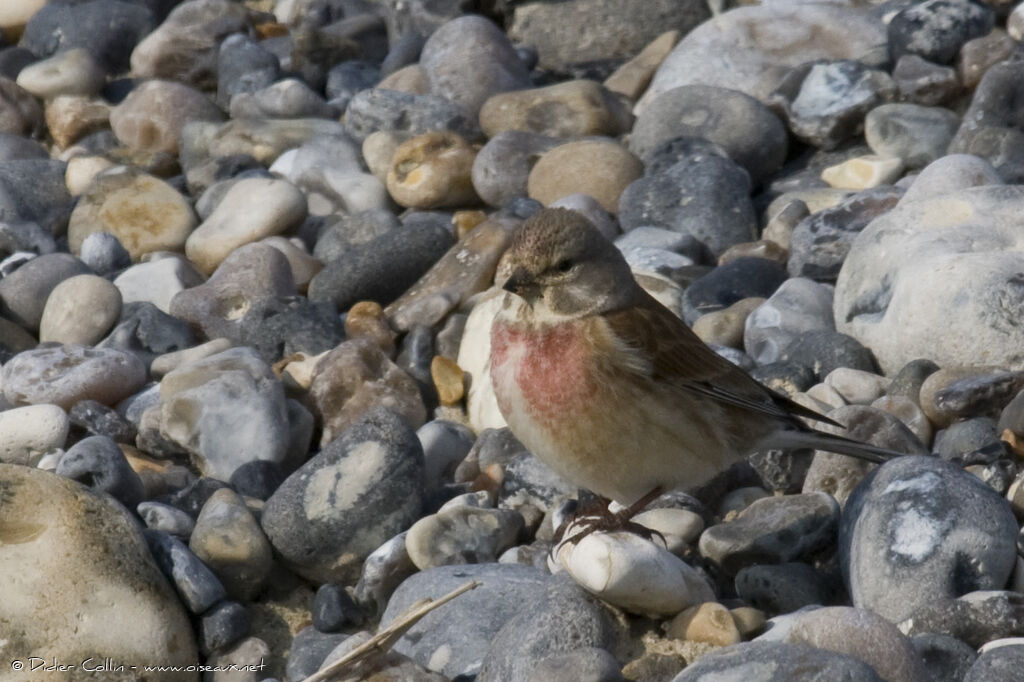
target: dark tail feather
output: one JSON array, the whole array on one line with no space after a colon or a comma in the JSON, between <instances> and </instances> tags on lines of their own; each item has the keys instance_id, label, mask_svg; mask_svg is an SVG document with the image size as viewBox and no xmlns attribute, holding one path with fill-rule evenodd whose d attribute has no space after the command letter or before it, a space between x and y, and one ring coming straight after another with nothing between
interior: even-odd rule
<instances>
[{"instance_id":1,"label":"dark tail feather","mask_svg":"<svg viewBox=\"0 0 1024 682\"><path fill-rule=\"evenodd\" d=\"M787 449L808 448L828 451L854 457L879 464L906 454L885 448L875 446L840 436L813 430L778 431L764 441L762 445L772 448Z\"/></svg>"}]
</instances>

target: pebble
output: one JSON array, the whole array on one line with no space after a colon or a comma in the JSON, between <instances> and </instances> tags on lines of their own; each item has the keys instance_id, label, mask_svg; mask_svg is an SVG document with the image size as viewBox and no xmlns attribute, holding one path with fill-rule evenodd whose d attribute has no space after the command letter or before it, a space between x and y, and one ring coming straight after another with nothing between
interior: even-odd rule
<instances>
[{"instance_id":1,"label":"pebble","mask_svg":"<svg viewBox=\"0 0 1024 682\"><path fill-rule=\"evenodd\" d=\"M59 661L76 656L85 646L99 666L107 657L127 666L152 665L154 660L170 665L195 665L198 659L193 631L181 602L157 569L136 522L125 509L108 497L67 479L31 467L0 463L0 478L4 492L4 520L5 550L2 557L4 579L0 586L9 620L0 625L0 635L8 641L7 654L24 661L44 648ZM104 616L110 604L131 604L132 622ZM56 611L41 610L35 600L24 600L26 590L45 593ZM81 613L84 617L67 620L66 613Z\"/></svg>"},{"instance_id":2,"label":"pebble","mask_svg":"<svg viewBox=\"0 0 1024 682\"><path fill-rule=\"evenodd\" d=\"M794 562L775 565L757 564L745 567L738 572L735 579L735 587L737 596L756 607L771 614L790 613L807 606L824 604L830 600L831 592L825 578L807 563Z\"/></svg>"},{"instance_id":3,"label":"pebble","mask_svg":"<svg viewBox=\"0 0 1024 682\"><path fill-rule=\"evenodd\" d=\"M545 680L552 682L626 682L620 670L620 665L613 655L606 650L595 647L581 647L573 650L544 657L534 666L531 679L536 681Z\"/></svg>"},{"instance_id":4,"label":"pebble","mask_svg":"<svg viewBox=\"0 0 1024 682\"><path fill-rule=\"evenodd\" d=\"M1017 642L981 652L964 677L964 682L1011 682L1019 672L1021 666L1024 662L1024 646Z\"/></svg>"},{"instance_id":5,"label":"pebble","mask_svg":"<svg viewBox=\"0 0 1024 682\"><path fill-rule=\"evenodd\" d=\"M944 155L960 123L959 115L946 108L897 103L881 105L870 111L865 119L865 138L872 151L882 157L899 158L908 169L922 168Z\"/></svg>"},{"instance_id":6,"label":"pebble","mask_svg":"<svg viewBox=\"0 0 1024 682\"><path fill-rule=\"evenodd\" d=\"M274 83L280 74L280 66L278 58L271 52L265 49L256 41L244 34L234 34L226 37L220 45L218 51L216 69L217 84L216 103L222 109L228 109L235 95L255 92Z\"/></svg>"},{"instance_id":7,"label":"pebble","mask_svg":"<svg viewBox=\"0 0 1024 682\"><path fill-rule=\"evenodd\" d=\"M377 408L327 445L286 480L267 501L261 517L261 524L275 551L293 570L311 580L328 581L348 581L357 577L361 562L386 540L409 527L421 515L422 507L423 453L415 434L398 414L386 408Z\"/></svg>"},{"instance_id":8,"label":"pebble","mask_svg":"<svg viewBox=\"0 0 1024 682\"><path fill-rule=\"evenodd\" d=\"M210 274L238 247L284 232L300 224L306 216L306 198L295 186L283 180L253 178L241 180L230 188L209 217L190 234L184 244L186 254L202 273Z\"/></svg>"},{"instance_id":9,"label":"pebble","mask_svg":"<svg viewBox=\"0 0 1024 682\"><path fill-rule=\"evenodd\" d=\"M854 657L829 651L806 644L790 644L777 641L756 641L733 645L709 653L684 669L672 682L698 682L718 677L748 680L752 682L785 682L803 677L810 679L818 678L824 680L844 679L853 682L876 682L882 679L872 667Z\"/></svg>"},{"instance_id":10,"label":"pebble","mask_svg":"<svg viewBox=\"0 0 1024 682\"><path fill-rule=\"evenodd\" d=\"M465 139L453 132L437 131L414 137L400 144L395 151L387 177L387 188L394 201L405 207L426 209L461 206L477 202L471 177L476 151Z\"/></svg>"},{"instance_id":11,"label":"pebble","mask_svg":"<svg viewBox=\"0 0 1024 682\"><path fill-rule=\"evenodd\" d=\"M965 88L973 88L977 86L984 74L991 66L1007 59L1013 52L1018 43L1004 31L997 27L984 36L969 40L962 45L957 56L956 65L956 73Z\"/></svg>"},{"instance_id":12,"label":"pebble","mask_svg":"<svg viewBox=\"0 0 1024 682\"><path fill-rule=\"evenodd\" d=\"M76 345L94 345L106 335L121 316L122 300L120 291L107 279L95 275L83 274L66 279L54 288L47 299L40 323L40 341L44 343L51 342Z\"/></svg>"},{"instance_id":13,"label":"pebble","mask_svg":"<svg viewBox=\"0 0 1024 682\"><path fill-rule=\"evenodd\" d=\"M633 116L618 98L599 84L589 80L573 80L540 88L496 94L485 101L479 113L480 127L488 139L507 131L522 131L555 138L567 138L593 135L614 137L631 130Z\"/></svg>"},{"instance_id":14,"label":"pebble","mask_svg":"<svg viewBox=\"0 0 1024 682\"><path fill-rule=\"evenodd\" d=\"M198 630L200 650L208 655L214 651L226 649L241 640L249 634L250 628L250 619L244 607L237 602L225 601L214 606L201 617Z\"/></svg>"},{"instance_id":15,"label":"pebble","mask_svg":"<svg viewBox=\"0 0 1024 682\"><path fill-rule=\"evenodd\" d=\"M1021 619L1024 614L1024 599L1018 591L982 590L970 593L958 598L935 598L924 603L909 617L897 624L900 630L910 636L916 636L925 633L939 633L954 637L974 648L982 647L984 643L1008 637L1020 637L1024 632L1021 626Z\"/></svg>"},{"instance_id":16,"label":"pebble","mask_svg":"<svg viewBox=\"0 0 1024 682\"><path fill-rule=\"evenodd\" d=\"M751 187L749 175L735 163L717 155L696 154L685 158L661 171L638 178L626 187L619 198L621 227L627 232L639 227L658 227L689 235L701 241L716 257L735 244L752 241L756 236L757 220L749 195Z\"/></svg>"},{"instance_id":17,"label":"pebble","mask_svg":"<svg viewBox=\"0 0 1024 682\"><path fill-rule=\"evenodd\" d=\"M780 83L772 96L773 103L784 111L791 131L800 139L816 147L826 150L833 150L842 142L860 131L866 114L877 106L895 98L897 91L896 84L886 72L872 68L858 61L841 60L808 64L791 70Z\"/></svg>"},{"instance_id":18,"label":"pebble","mask_svg":"<svg viewBox=\"0 0 1024 682\"><path fill-rule=\"evenodd\" d=\"M787 154L788 138L785 126L774 113L753 97L731 89L709 85L687 85L667 91L646 107L637 119L630 138L630 150L646 160L658 147L671 140L682 136L701 138L720 146L730 158L749 173L753 184L757 185L781 168Z\"/></svg>"},{"instance_id":19,"label":"pebble","mask_svg":"<svg viewBox=\"0 0 1024 682\"><path fill-rule=\"evenodd\" d=\"M410 136L420 135L435 130L448 130L474 141L481 135L475 116L469 116L455 103L440 96L426 94L422 95L379 88L373 88L357 93L350 101L345 113L345 129L352 137L361 142L377 131L401 133Z\"/></svg>"},{"instance_id":20,"label":"pebble","mask_svg":"<svg viewBox=\"0 0 1024 682\"><path fill-rule=\"evenodd\" d=\"M729 610L717 602L705 602L705 603L690 607L680 613L667 623L666 628L667 635L672 638L704 643L719 647L729 646L741 641L741 636Z\"/></svg>"},{"instance_id":21,"label":"pebble","mask_svg":"<svg viewBox=\"0 0 1024 682\"><path fill-rule=\"evenodd\" d=\"M956 638L941 634L931 633L925 633L911 637L911 644L920 656L925 666L928 678L937 682L955 682L963 679L966 673L979 654L971 647Z\"/></svg>"},{"instance_id":22,"label":"pebble","mask_svg":"<svg viewBox=\"0 0 1024 682\"><path fill-rule=\"evenodd\" d=\"M406 545L409 556L418 569L424 570L438 566L454 564L495 562L500 555L514 544L523 530L524 522L522 516L516 512L508 510L465 507L456 507L441 510L437 513L422 518L409 528L406 540Z\"/></svg>"},{"instance_id":23,"label":"pebble","mask_svg":"<svg viewBox=\"0 0 1024 682\"><path fill-rule=\"evenodd\" d=\"M956 420L974 415L996 415L1024 386L1024 374L990 366L962 366L941 369L931 374L922 382L919 395L920 406L931 422L938 427L946 427Z\"/></svg>"},{"instance_id":24,"label":"pebble","mask_svg":"<svg viewBox=\"0 0 1024 682\"><path fill-rule=\"evenodd\" d=\"M133 262L137 262L146 254L161 251L181 251L197 223L196 216L188 200L168 183L141 170L119 166L105 171L95 177L83 191L71 215L68 227L68 244L73 253L81 255L84 242L89 236L100 233L111 234L130 253Z\"/></svg>"},{"instance_id":25,"label":"pebble","mask_svg":"<svg viewBox=\"0 0 1024 682\"><path fill-rule=\"evenodd\" d=\"M342 586L326 582L318 588L311 610L314 627L321 632L329 633L338 632L348 625L362 625L363 616L359 608Z\"/></svg>"},{"instance_id":26,"label":"pebble","mask_svg":"<svg viewBox=\"0 0 1024 682\"><path fill-rule=\"evenodd\" d=\"M174 536L183 541L187 541L195 525L195 520L187 513L173 506L159 502L151 501L145 501L136 506L136 510L148 529L162 531Z\"/></svg>"},{"instance_id":27,"label":"pebble","mask_svg":"<svg viewBox=\"0 0 1024 682\"><path fill-rule=\"evenodd\" d=\"M80 248L79 258L95 272L101 275L110 275L118 273L131 266L131 256L115 235L104 232L98 232L90 235L84 239Z\"/></svg>"},{"instance_id":28,"label":"pebble","mask_svg":"<svg viewBox=\"0 0 1024 682\"><path fill-rule=\"evenodd\" d=\"M258 594L267 582L273 565L272 549L259 524L238 494L224 487L213 493L203 506L197 518L189 540L189 547L213 572L224 586L229 598L245 601L250 600Z\"/></svg>"},{"instance_id":29,"label":"pebble","mask_svg":"<svg viewBox=\"0 0 1024 682\"><path fill-rule=\"evenodd\" d=\"M530 84L527 70L516 54L510 41L494 23L480 16L468 15L453 19L442 26L429 37L423 47L418 64L424 69L432 94L442 96L458 105L468 117L476 120L485 101L496 93L527 88Z\"/></svg>"},{"instance_id":30,"label":"pebble","mask_svg":"<svg viewBox=\"0 0 1024 682\"><path fill-rule=\"evenodd\" d=\"M1024 176L1021 143L1012 133L1013 110L1003 99L1009 93L1016 93L1024 86L1014 60L1007 60L990 67L975 88L969 107L964 113L960 128L950 144L948 153L974 154L990 161L1005 181L1013 183L1020 182Z\"/></svg>"},{"instance_id":31,"label":"pebble","mask_svg":"<svg viewBox=\"0 0 1024 682\"><path fill-rule=\"evenodd\" d=\"M861 60L870 65L887 62L885 27L876 17L859 8L826 4L798 7L789 5L740 7L702 24L684 36L658 69L649 87L637 105L638 113L665 92L680 86L694 84L710 84L743 92L764 102L790 69L813 60ZM709 60L708 54L718 55L719 59Z\"/></svg>"},{"instance_id":32,"label":"pebble","mask_svg":"<svg viewBox=\"0 0 1024 682\"><path fill-rule=\"evenodd\" d=\"M40 134L44 125L43 111L36 99L10 79L0 76L0 131L6 134L30 136Z\"/></svg>"},{"instance_id":33,"label":"pebble","mask_svg":"<svg viewBox=\"0 0 1024 682\"><path fill-rule=\"evenodd\" d=\"M133 471L123 453L116 443L106 436L91 436L80 441L67 450L58 463L56 470L57 474L80 482L95 490L107 493L119 501L128 509L135 509L143 499L144 491L142 482L137 474Z\"/></svg>"},{"instance_id":34,"label":"pebble","mask_svg":"<svg viewBox=\"0 0 1024 682\"><path fill-rule=\"evenodd\" d=\"M62 150L66 149L79 140L91 134L106 130L109 126L111 107L107 102L99 98L75 95L59 95L45 103L44 117L51 135L58 148ZM75 193L69 182L68 189Z\"/></svg>"},{"instance_id":35,"label":"pebble","mask_svg":"<svg viewBox=\"0 0 1024 682\"><path fill-rule=\"evenodd\" d=\"M724 309L707 313L698 318L693 325L693 331L705 343L741 348L743 344L745 324L747 316L764 303L767 299L759 297L748 297L740 300Z\"/></svg>"},{"instance_id":36,"label":"pebble","mask_svg":"<svg viewBox=\"0 0 1024 682\"><path fill-rule=\"evenodd\" d=\"M915 54L927 60L941 64L951 62L963 44L968 40L986 35L993 28L994 14L990 8L956 0L927 0L919 5L906 7L894 15L888 24L889 51L894 62L903 54Z\"/></svg>"},{"instance_id":37,"label":"pebble","mask_svg":"<svg viewBox=\"0 0 1024 682\"><path fill-rule=\"evenodd\" d=\"M63 447L67 438L70 426L68 415L59 406L48 404L40 404L0 411L0 461L7 463L34 466L42 456Z\"/></svg>"},{"instance_id":38,"label":"pebble","mask_svg":"<svg viewBox=\"0 0 1024 682\"><path fill-rule=\"evenodd\" d=\"M6 317L31 332L38 332L46 301L55 287L63 281L77 275L89 274L89 268L77 258L65 253L44 254L32 259L5 277L0 282L0 300Z\"/></svg>"},{"instance_id":39,"label":"pebble","mask_svg":"<svg viewBox=\"0 0 1024 682\"><path fill-rule=\"evenodd\" d=\"M791 277L780 284L762 305L750 312L745 321L744 338L744 349L760 366L778 361L792 344L808 332L832 330L832 287L803 277Z\"/></svg>"},{"instance_id":40,"label":"pebble","mask_svg":"<svg viewBox=\"0 0 1024 682\"><path fill-rule=\"evenodd\" d=\"M21 352L4 365L1 374L4 397L14 405L53 403L65 409L82 400L91 399L106 405L112 405L140 390L145 383L147 371L144 364L132 353L113 349L93 348L72 345L43 347Z\"/></svg>"},{"instance_id":41,"label":"pebble","mask_svg":"<svg viewBox=\"0 0 1024 682\"><path fill-rule=\"evenodd\" d=\"M18 85L36 97L48 99L63 95L79 95L90 96L98 94L106 79L106 74L102 65L97 62L88 50L81 48L72 48L27 66L20 71L16 81Z\"/></svg>"},{"instance_id":42,"label":"pebble","mask_svg":"<svg viewBox=\"0 0 1024 682\"><path fill-rule=\"evenodd\" d=\"M889 380L884 377L871 373L849 368L837 368L828 374L824 379L824 383L835 389L842 397L846 403L868 405L883 395L889 384Z\"/></svg>"},{"instance_id":43,"label":"pebble","mask_svg":"<svg viewBox=\"0 0 1024 682\"><path fill-rule=\"evenodd\" d=\"M174 586L179 596L191 613L199 615L224 598L225 594L224 588L211 571L182 542L167 534L159 531L147 530L143 532L157 565Z\"/></svg>"},{"instance_id":44,"label":"pebble","mask_svg":"<svg viewBox=\"0 0 1024 682\"><path fill-rule=\"evenodd\" d=\"M283 462L289 447L288 411L283 387L266 363L250 347L230 349L171 371L160 381L160 404L152 408L160 436L186 451L203 474L227 481L256 461Z\"/></svg>"},{"instance_id":45,"label":"pebble","mask_svg":"<svg viewBox=\"0 0 1024 682\"><path fill-rule=\"evenodd\" d=\"M606 211L618 213L620 196L629 184L641 176L643 169L642 163L624 147L611 140L593 139L562 144L543 154L533 167L528 178L528 196L546 205L570 194L583 193L597 200Z\"/></svg>"},{"instance_id":46,"label":"pebble","mask_svg":"<svg viewBox=\"0 0 1024 682\"><path fill-rule=\"evenodd\" d=\"M732 522L711 526L700 536L699 547L701 555L728 573L734 574L745 565L755 560L762 563L783 563L806 557L833 542L839 518L839 506L830 495L822 493L759 499L749 505Z\"/></svg>"},{"instance_id":47,"label":"pebble","mask_svg":"<svg viewBox=\"0 0 1024 682\"><path fill-rule=\"evenodd\" d=\"M882 679L910 682L923 682L928 679L923 665L911 643L891 622L869 610L847 607L827 607L795 613L785 617L788 622L770 630L758 639L791 643L803 643L852 657L870 665Z\"/></svg>"},{"instance_id":48,"label":"pebble","mask_svg":"<svg viewBox=\"0 0 1024 682\"><path fill-rule=\"evenodd\" d=\"M786 279L784 271L778 264L763 258L742 258L723 265L696 279L686 290L684 297L684 320L692 324L699 316L718 310L723 310L741 300L755 297L760 298L769 298Z\"/></svg>"},{"instance_id":49,"label":"pebble","mask_svg":"<svg viewBox=\"0 0 1024 682\"><path fill-rule=\"evenodd\" d=\"M892 460L871 473L848 499L840 528L840 560L854 605L874 611L897 623L936 599L957 597L975 590L998 589L1006 583L1015 562L1016 521L1006 500L957 466L930 457L910 456ZM964 565L963 557L973 558Z\"/></svg>"},{"instance_id":50,"label":"pebble","mask_svg":"<svg viewBox=\"0 0 1024 682\"><path fill-rule=\"evenodd\" d=\"M904 163L900 158L871 155L850 159L834 166L822 170L821 178L831 186L845 189L862 190L890 184L899 178L904 168Z\"/></svg>"},{"instance_id":51,"label":"pebble","mask_svg":"<svg viewBox=\"0 0 1024 682\"><path fill-rule=\"evenodd\" d=\"M176 153L181 143L182 130L188 120L217 121L223 120L223 113L199 91L184 84L168 80L147 80L134 89L123 101L110 111L110 126L119 141L126 146L142 151Z\"/></svg>"}]
</instances>

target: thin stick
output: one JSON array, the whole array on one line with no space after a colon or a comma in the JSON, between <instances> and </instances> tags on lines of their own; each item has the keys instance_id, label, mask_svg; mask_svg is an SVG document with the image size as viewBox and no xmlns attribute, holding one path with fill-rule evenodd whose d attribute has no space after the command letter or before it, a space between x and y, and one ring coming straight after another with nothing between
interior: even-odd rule
<instances>
[{"instance_id":1,"label":"thin stick","mask_svg":"<svg viewBox=\"0 0 1024 682\"><path fill-rule=\"evenodd\" d=\"M480 586L481 582L474 580L466 583L443 596L436 599L426 599L416 602L393 622L364 643L351 651L324 669L306 678L302 682L325 682L332 676L343 671L345 667L352 663L356 663L373 653L381 653L390 649L401 636L427 614L463 594Z\"/></svg>"}]
</instances>

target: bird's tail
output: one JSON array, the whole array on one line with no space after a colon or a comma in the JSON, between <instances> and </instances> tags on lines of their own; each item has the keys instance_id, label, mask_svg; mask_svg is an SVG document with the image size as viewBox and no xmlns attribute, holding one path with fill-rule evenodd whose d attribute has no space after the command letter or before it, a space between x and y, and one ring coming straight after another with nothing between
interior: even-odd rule
<instances>
[{"instance_id":1,"label":"bird's tail","mask_svg":"<svg viewBox=\"0 0 1024 682\"><path fill-rule=\"evenodd\" d=\"M760 445L770 448L785 449L796 449L807 448L827 451L854 457L876 463L883 463L889 460L906 454L889 449L875 446L848 438L811 429L779 431L774 433Z\"/></svg>"}]
</instances>

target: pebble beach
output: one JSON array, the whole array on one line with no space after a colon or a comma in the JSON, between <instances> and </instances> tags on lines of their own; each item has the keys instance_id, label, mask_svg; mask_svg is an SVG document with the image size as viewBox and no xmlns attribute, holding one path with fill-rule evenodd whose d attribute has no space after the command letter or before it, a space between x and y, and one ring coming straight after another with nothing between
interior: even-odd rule
<instances>
[{"instance_id":1,"label":"pebble beach","mask_svg":"<svg viewBox=\"0 0 1024 682\"><path fill-rule=\"evenodd\" d=\"M1024 35L1024 3L956 0L277 0L0 0L0 681L349 682L1017 682L1024 676ZM880 466L823 451L760 451L698 488L665 492L632 520L656 533L595 532L576 544L555 541L583 493L532 455L506 427L489 375L490 327L506 296L501 259L522 222L546 206L577 210L621 251L639 283L718 353L772 389L844 426L814 426L905 454Z\"/></svg>"}]
</instances>

